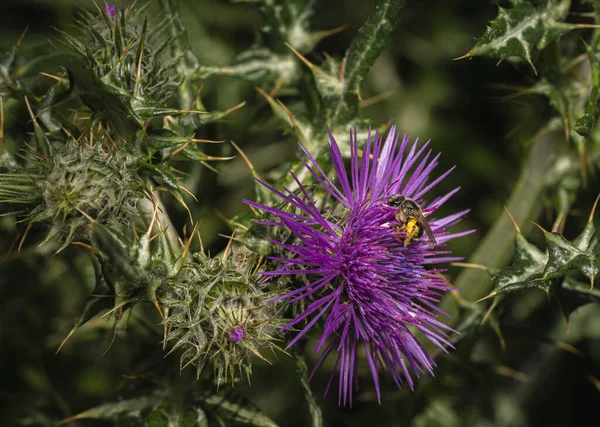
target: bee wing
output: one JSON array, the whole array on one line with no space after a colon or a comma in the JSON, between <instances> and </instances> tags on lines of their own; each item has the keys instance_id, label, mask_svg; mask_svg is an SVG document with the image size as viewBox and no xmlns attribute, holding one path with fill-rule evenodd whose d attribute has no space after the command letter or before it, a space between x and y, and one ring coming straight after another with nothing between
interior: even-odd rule
<instances>
[{"instance_id":1,"label":"bee wing","mask_svg":"<svg viewBox=\"0 0 600 427\"><path fill-rule=\"evenodd\" d=\"M435 248L436 240L434 234L428 222L425 218L421 211L416 217L416 219L419 225L422 226L428 238L431 249Z\"/></svg>"}]
</instances>

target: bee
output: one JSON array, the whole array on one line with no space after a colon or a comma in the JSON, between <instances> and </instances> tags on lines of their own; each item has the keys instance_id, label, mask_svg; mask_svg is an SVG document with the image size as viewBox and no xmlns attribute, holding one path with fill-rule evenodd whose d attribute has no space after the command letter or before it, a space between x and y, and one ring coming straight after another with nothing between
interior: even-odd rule
<instances>
[{"instance_id":1,"label":"bee","mask_svg":"<svg viewBox=\"0 0 600 427\"><path fill-rule=\"evenodd\" d=\"M395 215L396 222L393 229L395 233L402 232L405 234L404 241L404 247L406 247L412 242L417 240L422 237L423 233L425 232L429 241L429 244L432 249L435 247L436 241L432 230L424 216L420 206L412 199L399 195L394 195L387 200L387 204L398 209ZM399 236L398 241L402 241Z\"/></svg>"}]
</instances>

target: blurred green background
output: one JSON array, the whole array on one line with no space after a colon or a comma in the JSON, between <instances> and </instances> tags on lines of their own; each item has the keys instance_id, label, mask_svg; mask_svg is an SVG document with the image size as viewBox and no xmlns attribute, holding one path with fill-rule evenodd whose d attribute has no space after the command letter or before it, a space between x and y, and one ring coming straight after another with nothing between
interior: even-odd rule
<instances>
[{"instance_id":1,"label":"blurred green background","mask_svg":"<svg viewBox=\"0 0 600 427\"><path fill-rule=\"evenodd\" d=\"M494 1L452 1L407 2L389 46L378 59L361 94L365 102L363 114L382 123L395 122L400 131L423 140L431 139L433 151L441 151L439 173L456 164L456 170L436 190L436 196L461 185L462 189L443 209L444 214L470 207L471 212L455 230L478 229L477 233L450 243L450 249L466 259L502 212L521 170L529 139L553 113L544 98L529 97L514 103L502 99L508 92L497 85L529 86L536 78L528 67L481 58L458 61L451 60L467 52L497 11ZM565 335L566 326L543 295L527 295L505 316L506 351L502 350L494 333L490 329L477 336L477 353L464 354L461 346L453 356L440 355L437 379L424 379L416 392L397 390L390 379L383 381L383 403L378 406L367 372L362 377L354 408L338 408L336 392L322 399L328 377L326 368L311 383L328 425L361 426L366 424L403 426L520 425L586 425L584 418L600 420L600 394L592 379L600 377L600 329L597 306L586 306L572 317L570 336ZM113 323L98 319L79 331L57 356L54 352L71 327L93 285L89 280L90 265L75 247L52 259L29 254L0 264L0 425L13 425L15 418L29 413L31 426L43 423L44 413L59 419L79 412L112 397L126 376L143 371L142 363L162 338L158 318L151 308L137 307L125 330L119 330L109 352ZM290 161L297 146L294 137L283 135L276 119L265 120L271 113L268 105L251 84L225 76L207 79L202 94L206 108L225 110L245 100L247 105L220 123L205 128L202 137L237 142L261 173ZM192 47L205 65L227 65L256 39L262 20L252 4L221 1L181 0L182 14ZM217 212L230 217L247 209L240 201L253 196L249 171L240 158L218 165L220 176L204 168L194 169L185 186L194 189L199 203L189 203L196 218L202 218L201 233L205 244L215 255L225 246L228 228ZM78 7L91 8L93 1L39 0L3 0L0 18L0 51L8 51L28 26L23 46L30 49L52 43L57 37L54 27L69 31ZM251 387L243 382L235 386L282 426L305 426L310 422L300 385L295 379L293 359L279 353L273 367L256 361ZM347 29L323 41L308 59L317 64L328 55L341 57L374 5L368 0L315 1L314 28L326 30L347 24ZM597 192L597 181L592 180L577 200L565 231L580 230ZM12 221L0 216L0 247L5 253L16 233ZM557 336L574 343L583 353L548 350ZM25 113L6 117L6 127L27 128L29 117ZM236 154L226 141L224 149L208 146L209 154ZM549 230L554 219L551 207L538 221ZM173 369L178 363L174 357L155 362ZM542 235L532 232L532 242L543 245ZM79 421L78 425L106 425L97 421ZM451 281L461 270L452 267L448 273ZM158 6L150 1L149 14L158 13ZM185 211L175 221L184 224ZM525 373L521 377L501 367Z\"/></svg>"}]
</instances>

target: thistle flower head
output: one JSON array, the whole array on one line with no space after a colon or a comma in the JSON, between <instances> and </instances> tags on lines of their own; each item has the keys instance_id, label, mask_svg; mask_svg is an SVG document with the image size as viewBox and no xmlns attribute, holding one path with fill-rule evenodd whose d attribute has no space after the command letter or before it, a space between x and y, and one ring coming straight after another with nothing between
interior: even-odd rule
<instances>
[{"instance_id":1,"label":"thistle flower head","mask_svg":"<svg viewBox=\"0 0 600 427\"><path fill-rule=\"evenodd\" d=\"M268 303L276 296L264 290L256 283L257 277L246 268L247 262L234 263L229 259L223 264L218 258L210 258L201 253L194 254L194 262L186 263L170 287L170 292L162 297L162 303L169 308L169 315L165 322L170 328L171 332L167 335L166 340L174 343L171 352L179 348L183 350L181 358L181 369L190 364L195 364L199 376L207 362L212 362L215 376L219 382L229 377L233 381L237 371L244 374L249 378L251 374L251 356L263 357L259 352L264 349L276 349L275 338L278 328L284 324L279 317L280 305Z\"/></svg>"},{"instance_id":2,"label":"thistle flower head","mask_svg":"<svg viewBox=\"0 0 600 427\"><path fill-rule=\"evenodd\" d=\"M0 202L13 203L27 203L35 206L27 215L24 220L30 223L42 222L48 224L50 228L47 239L56 238L62 243L62 249L75 239L90 239L90 222L81 213L103 224L117 227L133 227L137 201L146 196L146 188L143 180L138 174L135 167L127 163L126 159L117 152L108 154L102 150L101 143L91 147L86 144L76 144L70 141L44 158L36 159L37 168L18 168L18 174L0 174Z\"/></svg>"},{"instance_id":3,"label":"thistle flower head","mask_svg":"<svg viewBox=\"0 0 600 427\"><path fill-rule=\"evenodd\" d=\"M299 190L295 192L286 188L285 193L263 184L284 201L290 209L282 210L247 201L251 205L276 216L277 220L264 224L288 227L295 239L290 242L274 242L291 255L272 259L280 263L277 269L263 273L268 276L306 276L304 284L280 297L291 303L305 301L305 310L281 329L285 331L308 321L289 343L288 348L303 337L319 321L323 323L323 333L315 348L320 354L312 374L331 353L338 353L328 389L336 371L339 371L339 404L352 404L352 390L358 387L359 354L364 350L379 400L379 371L384 370L390 373L399 388L405 380L413 388L413 375L418 376L424 372L433 373L434 361L416 337L417 332L442 349L450 345L446 335L450 329L436 318L441 312L436 304L449 286L438 269L427 269L430 265L453 260L443 248L448 240L470 232L450 234L446 228L458 222L467 210L434 220L432 214L456 192L458 188L443 196L427 201L427 193L450 174L452 169L432 180L430 176L438 163L439 154L431 160L431 149L426 153L427 143L420 147L405 136L400 141L393 126L385 141L376 132L374 138L369 137L361 153L355 132L350 138L350 166L348 171L337 143L330 133L329 147L336 178L331 179L311 154L300 145L304 157L298 156L328 197L334 201L327 209L319 208L309 194L307 187L292 173ZM424 223L412 220L419 212L400 217L396 215L399 208L390 205L390 198L399 195L413 200L422 211ZM431 228L432 237L418 231L427 225Z\"/></svg>"},{"instance_id":4,"label":"thistle flower head","mask_svg":"<svg viewBox=\"0 0 600 427\"><path fill-rule=\"evenodd\" d=\"M64 42L74 53L80 55L82 62L88 70L92 71L92 76L100 80L103 90L114 96L129 98L133 110L140 112L147 103L157 103L162 104L171 97L179 83L171 77L173 69L179 58L167 59L165 51L172 40L165 37L164 33L168 28L168 20L163 18L148 22L145 16L146 6L139 7L134 4L119 10L114 4L106 3L104 9L99 12L100 16L82 12L79 29L80 33L76 38L63 32ZM86 80L92 77L75 67L71 70L77 80ZM100 108L99 100L88 96L84 101L94 109Z\"/></svg>"},{"instance_id":5,"label":"thistle flower head","mask_svg":"<svg viewBox=\"0 0 600 427\"><path fill-rule=\"evenodd\" d=\"M114 21L116 12L116 6L113 4L109 3L105 3L104 13L109 17L111 21Z\"/></svg>"}]
</instances>

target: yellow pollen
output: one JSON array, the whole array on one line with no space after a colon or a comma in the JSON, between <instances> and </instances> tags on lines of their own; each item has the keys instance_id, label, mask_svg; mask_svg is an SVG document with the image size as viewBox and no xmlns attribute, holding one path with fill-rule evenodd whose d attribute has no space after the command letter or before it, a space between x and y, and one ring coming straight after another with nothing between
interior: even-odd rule
<instances>
[{"instance_id":1,"label":"yellow pollen","mask_svg":"<svg viewBox=\"0 0 600 427\"><path fill-rule=\"evenodd\" d=\"M406 223L405 225L406 237L404 241L404 246L407 247L409 243L410 243L415 239L418 234L420 230L420 228L416 220L417 219L409 219Z\"/></svg>"}]
</instances>

